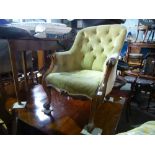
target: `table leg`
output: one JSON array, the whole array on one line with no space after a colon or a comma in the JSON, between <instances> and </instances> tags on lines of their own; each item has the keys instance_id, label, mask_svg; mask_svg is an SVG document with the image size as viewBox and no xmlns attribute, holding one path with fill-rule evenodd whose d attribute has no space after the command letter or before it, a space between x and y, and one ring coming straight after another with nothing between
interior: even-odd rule
<instances>
[{"instance_id":1,"label":"table leg","mask_svg":"<svg viewBox=\"0 0 155 155\"><path fill-rule=\"evenodd\" d=\"M38 59L38 68L39 70L43 69L45 63L44 60L44 51L43 50L39 50L37 51Z\"/></svg>"},{"instance_id":2,"label":"table leg","mask_svg":"<svg viewBox=\"0 0 155 155\"><path fill-rule=\"evenodd\" d=\"M19 102L20 104L21 100L20 102L19 91L18 76L17 77L18 72L17 74L16 60L15 55L14 56L15 51L12 51L14 50L10 48L12 47L8 46L9 48L9 52L11 65L13 77L14 84L16 97L17 98L17 102Z\"/></svg>"},{"instance_id":3,"label":"table leg","mask_svg":"<svg viewBox=\"0 0 155 155\"><path fill-rule=\"evenodd\" d=\"M9 46L9 52L11 65L13 77L15 92L17 100L18 101L14 104L13 108L24 108L26 104L26 102L21 102L21 100L19 94L19 87L18 78L18 74L16 64L16 59L14 54L15 52L13 47L12 49L12 44L9 44L8 48Z\"/></svg>"},{"instance_id":4,"label":"table leg","mask_svg":"<svg viewBox=\"0 0 155 155\"><path fill-rule=\"evenodd\" d=\"M29 89L28 84L27 70L27 66L26 57L26 51L22 51L22 62L24 74L24 79L26 92L27 93Z\"/></svg>"}]
</instances>

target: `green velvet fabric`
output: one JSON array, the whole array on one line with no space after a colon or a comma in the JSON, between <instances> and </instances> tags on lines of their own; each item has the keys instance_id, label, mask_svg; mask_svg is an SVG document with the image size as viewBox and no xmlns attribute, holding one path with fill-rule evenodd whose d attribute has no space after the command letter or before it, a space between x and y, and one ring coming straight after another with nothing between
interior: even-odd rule
<instances>
[{"instance_id":1,"label":"green velvet fabric","mask_svg":"<svg viewBox=\"0 0 155 155\"><path fill-rule=\"evenodd\" d=\"M68 90L69 94L77 95L81 95L82 94L89 97L90 95L92 98L95 93L97 87L101 80L103 75L102 75L103 73L99 71L89 70L80 70L82 71L66 72L54 73L50 73L46 78L48 83L50 83L55 87L57 87L63 90Z\"/></svg>"},{"instance_id":2,"label":"green velvet fabric","mask_svg":"<svg viewBox=\"0 0 155 155\"><path fill-rule=\"evenodd\" d=\"M126 29L124 26L115 24L117 25L103 25L91 27L86 28L79 31L75 39L74 43L72 47L69 51L61 52L56 53L56 63L54 69L50 71L49 75L46 78L47 85L52 85L57 88L66 90L70 94L77 94L86 95L90 97L94 96L98 85L101 81L101 79L105 76L106 66L107 61L112 57L118 60L119 53L123 45L126 34ZM108 81L106 93L107 95L112 89L116 77L116 73L117 63L112 70Z\"/></svg>"},{"instance_id":3,"label":"green velvet fabric","mask_svg":"<svg viewBox=\"0 0 155 155\"><path fill-rule=\"evenodd\" d=\"M133 129L123 133L119 133L119 135L155 135L155 121L149 121L145 123L136 128Z\"/></svg>"}]
</instances>

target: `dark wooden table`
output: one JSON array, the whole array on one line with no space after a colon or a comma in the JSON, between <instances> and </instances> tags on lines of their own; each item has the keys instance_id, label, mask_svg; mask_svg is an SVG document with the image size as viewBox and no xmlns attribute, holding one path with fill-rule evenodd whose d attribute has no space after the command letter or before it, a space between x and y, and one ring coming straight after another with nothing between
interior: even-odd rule
<instances>
[{"instance_id":1,"label":"dark wooden table","mask_svg":"<svg viewBox=\"0 0 155 155\"><path fill-rule=\"evenodd\" d=\"M40 131L45 134L52 134L75 135L79 135L84 126L88 123L89 116L90 110L90 101L88 100L83 101L62 96L57 92L53 90L52 93L52 98L53 118L44 114L43 110L43 106L44 100L43 102L44 96L42 90L35 92L37 89L34 88L32 92L31 98L27 104L25 109L16 109L17 118L21 121L28 125L31 130L31 127L38 129ZM96 113L95 122L96 127L102 128L103 132L102 134L115 134L117 127L119 121L124 107L125 99L121 98L117 95L113 95L114 99L111 95L110 101L107 102L99 106L99 107ZM6 102L6 108L7 110L11 115L12 111L11 113L12 106L16 99L11 99Z\"/></svg>"},{"instance_id":2,"label":"dark wooden table","mask_svg":"<svg viewBox=\"0 0 155 155\"><path fill-rule=\"evenodd\" d=\"M54 45L53 46L54 41L56 43L60 41L60 39L43 39L32 38L28 39L12 39L8 40L8 44L10 57L11 64L13 76L15 88L16 98L17 96L17 102L21 103L21 99L19 95L19 88L18 77L17 64L18 66L16 59L16 54L20 54L18 53L21 52L22 56L23 72L24 70L25 86L26 90L28 90L28 82L27 71L26 54L27 51L35 51L42 50L49 51L49 50L54 52L56 49Z\"/></svg>"}]
</instances>

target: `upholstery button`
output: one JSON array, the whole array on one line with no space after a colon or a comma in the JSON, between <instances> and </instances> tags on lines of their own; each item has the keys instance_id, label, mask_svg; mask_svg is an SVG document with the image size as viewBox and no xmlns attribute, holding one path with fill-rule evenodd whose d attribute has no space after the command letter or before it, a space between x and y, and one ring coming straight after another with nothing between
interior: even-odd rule
<instances>
[{"instance_id":1,"label":"upholstery button","mask_svg":"<svg viewBox=\"0 0 155 155\"><path fill-rule=\"evenodd\" d=\"M84 32L82 32L81 35L84 36L85 36Z\"/></svg>"},{"instance_id":2,"label":"upholstery button","mask_svg":"<svg viewBox=\"0 0 155 155\"><path fill-rule=\"evenodd\" d=\"M109 42L112 42L112 39L109 39Z\"/></svg>"},{"instance_id":3,"label":"upholstery button","mask_svg":"<svg viewBox=\"0 0 155 155\"><path fill-rule=\"evenodd\" d=\"M86 37L86 33L83 33L84 37Z\"/></svg>"},{"instance_id":4,"label":"upholstery button","mask_svg":"<svg viewBox=\"0 0 155 155\"><path fill-rule=\"evenodd\" d=\"M93 47L90 47L90 51L93 51Z\"/></svg>"},{"instance_id":5,"label":"upholstery button","mask_svg":"<svg viewBox=\"0 0 155 155\"><path fill-rule=\"evenodd\" d=\"M86 40L87 44L89 41L89 39L87 37Z\"/></svg>"},{"instance_id":6,"label":"upholstery button","mask_svg":"<svg viewBox=\"0 0 155 155\"><path fill-rule=\"evenodd\" d=\"M101 43L101 41L102 40L98 39L98 43Z\"/></svg>"}]
</instances>

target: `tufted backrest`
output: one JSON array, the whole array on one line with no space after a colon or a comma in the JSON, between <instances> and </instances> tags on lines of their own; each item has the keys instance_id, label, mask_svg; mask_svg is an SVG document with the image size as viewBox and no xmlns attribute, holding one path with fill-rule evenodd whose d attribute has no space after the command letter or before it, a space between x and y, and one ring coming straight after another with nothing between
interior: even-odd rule
<instances>
[{"instance_id":1,"label":"tufted backrest","mask_svg":"<svg viewBox=\"0 0 155 155\"><path fill-rule=\"evenodd\" d=\"M82 69L95 70L101 71L103 70L103 66L107 58L116 53L119 53L123 45L125 36L126 34L126 29L124 26L116 24L117 25L105 25L90 27L83 29L80 31L78 33L75 39L72 49L77 55L78 53L78 58L80 61L80 65Z\"/></svg>"}]
</instances>

